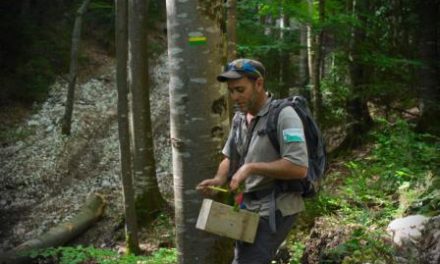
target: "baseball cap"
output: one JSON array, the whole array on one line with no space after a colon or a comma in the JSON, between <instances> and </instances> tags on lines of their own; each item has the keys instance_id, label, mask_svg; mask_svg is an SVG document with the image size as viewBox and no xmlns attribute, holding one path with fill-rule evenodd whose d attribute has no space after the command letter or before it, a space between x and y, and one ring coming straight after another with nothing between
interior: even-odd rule
<instances>
[{"instance_id":1,"label":"baseball cap","mask_svg":"<svg viewBox=\"0 0 440 264\"><path fill-rule=\"evenodd\" d=\"M217 76L217 80L220 82L225 82L232 79L233 80L240 79L245 76L252 78L257 78L259 77L264 78L265 73L265 69L262 63L258 61L250 59L246 59L238 59L233 61L227 65L226 65L225 69L223 73Z\"/></svg>"}]
</instances>

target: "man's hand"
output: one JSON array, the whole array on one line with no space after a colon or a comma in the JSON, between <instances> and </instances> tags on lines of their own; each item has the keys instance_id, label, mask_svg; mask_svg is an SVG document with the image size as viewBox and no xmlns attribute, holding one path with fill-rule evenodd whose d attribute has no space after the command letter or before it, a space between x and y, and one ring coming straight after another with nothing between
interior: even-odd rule
<instances>
[{"instance_id":1,"label":"man's hand","mask_svg":"<svg viewBox=\"0 0 440 264\"><path fill-rule=\"evenodd\" d=\"M205 180L200 183L195 188L205 196L213 196L216 192L208 187L213 186L220 186L224 184L225 182L222 180L216 177L214 178Z\"/></svg>"},{"instance_id":2,"label":"man's hand","mask_svg":"<svg viewBox=\"0 0 440 264\"><path fill-rule=\"evenodd\" d=\"M233 176L229 185L230 186L230 190L233 191L237 190L242 182L250 175L252 174L252 166L250 162L249 164L245 164L242 166L240 168Z\"/></svg>"}]
</instances>

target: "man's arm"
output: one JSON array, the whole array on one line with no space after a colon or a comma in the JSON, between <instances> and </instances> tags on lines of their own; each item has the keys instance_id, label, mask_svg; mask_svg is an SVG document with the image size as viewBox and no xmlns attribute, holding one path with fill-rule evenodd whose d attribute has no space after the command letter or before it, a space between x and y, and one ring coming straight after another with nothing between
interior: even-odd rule
<instances>
[{"instance_id":1,"label":"man's arm","mask_svg":"<svg viewBox=\"0 0 440 264\"><path fill-rule=\"evenodd\" d=\"M262 162L248 163L243 165L234 175L230 183L231 190L237 189L240 183L244 181L248 176L254 174L263 175L277 179L284 180L299 179L303 179L307 174L307 167L297 165L286 159L281 158L281 159L271 162Z\"/></svg>"},{"instance_id":2,"label":"man's arm","mask_svg":"<svg viewBox=\"0 0 440 264\"><path fill-rule=\"evenodd\" d=\"M293 108L287 107L280 112L277 127L278 135L278 139L280 146L280 159L270 162L262 162L248 163L242 166L233 177L230 184L230 188L233 190L250 175L262 175L276 179L284 180L299 179L306 177L308 164L307 148L301 119L299 117ZM293 128L296 133L294 140L288 137L284 138L284 133L289 133Z\"/></svg>"}]
</instances>

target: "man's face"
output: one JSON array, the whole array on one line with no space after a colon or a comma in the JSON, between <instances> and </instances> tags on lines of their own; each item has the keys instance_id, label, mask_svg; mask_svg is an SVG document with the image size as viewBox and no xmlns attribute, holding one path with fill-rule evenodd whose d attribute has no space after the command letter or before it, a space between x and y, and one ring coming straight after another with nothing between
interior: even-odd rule
<instances>
[{"instance_id":1,"label":"man's face","mask_svg":"<svg viewBox=\"0 0 440 264\"><path fill-rule=\"evenodd\" d=\"M261 105L259 101L261 97L259 93L264 92L261 83L262 79L257 79L256 81L252 81L246 77L236 80L228 80L228 89L232 100L239 106L241 111L247 113L255 114L259 111L258 107Z\"/></svg>"}]
</instances>

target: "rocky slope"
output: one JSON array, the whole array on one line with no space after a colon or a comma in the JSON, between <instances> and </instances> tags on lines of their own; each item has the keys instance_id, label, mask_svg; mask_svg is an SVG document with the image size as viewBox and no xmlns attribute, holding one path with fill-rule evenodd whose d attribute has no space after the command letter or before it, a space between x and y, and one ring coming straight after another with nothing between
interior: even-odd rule
<instances>
[{"instance_id":1,"label":"rocky slope","mask_svg":"<svg viewBox=\"0 0 440 264\"><path fill-rule=\"evenodd\" d=\"M98 246L110 246L115 243L113 235L120 226L123 209L120 179L119 150L116 109L117 95L115 84L115 71L114 62L109 58L98 77L92 78L77 86L72 127L72 134L68 137L61 135L59 125L64 112L64 102L66 97L67 83L60 78L51 88L49 97L43 104L34 106L34 113L12 133L26 135L20 141L0 147L0 252L7 250L46 231L56 224L72 217L79 209L90 192L98 192L104 195L108 204L103 218L85 240ZM168 87L167 56L163 53L149 69L152 81L151 104L156 151L157 168L161 190L167 198L171 200L172 180L170 176L170 164L171 160L168 123Z\"/></svg>"}]
</instances>

